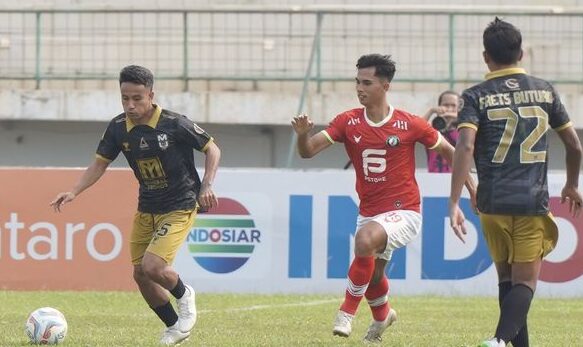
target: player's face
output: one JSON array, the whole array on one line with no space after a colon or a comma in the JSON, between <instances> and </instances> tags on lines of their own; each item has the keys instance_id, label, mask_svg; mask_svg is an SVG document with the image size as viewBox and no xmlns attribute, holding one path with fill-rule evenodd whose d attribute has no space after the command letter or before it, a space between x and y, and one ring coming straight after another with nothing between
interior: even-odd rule
<instances>
[{"instance_id":1,"label":"player's face","mask_svg":"<svg viewBox=\"0 0 583 347\"><path fill-rule=\"evenodd\" d=\"M446 94L442 96L440 106L444 107L446 111L446 113L453 115L454 114L458 115L457 114L459 110L459 99L457 95L451 94Z\"/></svg>"},{"instance_id":2,"label":"player's face","mask_svg":"<svg viewBox=\"0 0 583 347\"><path fill-rule=\"evenodd\" d=\"M127 82L123 82L120 86L123 109L127 116L133 121L139 122L150 114L152 107L153 96L154 94L152 90L143 85Z\"/></svg>"},{"instance_id":3,"label":"player's face","mask_svg":"<svg viewBox=\"0 0 583 347\"><path fill-rule=\"evenodd\" d=\"M355 79L356 83L356 89L357 95L361 104L366 107L366 106L375 105L379 103L382 103L386 96L389 87L389 83L384 79L375 76L376 67L370 67L358 69L357 75Z\"/></svg>"}]
</instances>

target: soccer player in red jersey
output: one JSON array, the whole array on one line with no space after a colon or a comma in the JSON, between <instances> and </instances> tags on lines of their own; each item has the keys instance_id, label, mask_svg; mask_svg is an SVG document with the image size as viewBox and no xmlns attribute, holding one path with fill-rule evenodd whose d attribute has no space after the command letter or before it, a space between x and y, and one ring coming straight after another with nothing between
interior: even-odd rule
<instances>
[{"instance_id":1,"label":"soccer player in red jersey","mask_svg":"<svg viewBox=\"0 0 583 347\"><path fill-rule=\"evenodd\" d=\"M333 330L334 335L348 337L352 331L351 323L362 297L366 297L372 311L373 319L364 339L371 342L380 341L382 333L398 318L388 302L389 283L384 271L394 250L404 246L413 240L421 231L420 197L415 175L414 145L418 141L426 147L436 151L451 162L454 148L424 119L388 105L386 96L396 69L395 64L388 55L371 54L360 57L357 63L356 90L359 101L364 107L346 111L335 117L326 129L314 135L309 135L314 123L304 114L293 118L292 125L298 137L298 151L303 158L310 158L337 142L343 143L356 172L356 188L360 201L355 238L355 256L348 271L348 282L344 300L336 317ZM474 194L473 182L468 181L469 193Z\"/></svg>"}]
</instances>

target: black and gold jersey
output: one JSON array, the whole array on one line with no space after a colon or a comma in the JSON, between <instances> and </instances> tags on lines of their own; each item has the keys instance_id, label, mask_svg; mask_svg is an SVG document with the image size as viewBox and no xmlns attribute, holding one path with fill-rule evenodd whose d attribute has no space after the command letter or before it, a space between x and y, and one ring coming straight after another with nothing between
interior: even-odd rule
<instances>
[{"instance_id":1,"label":"black and gold jersey","mask_svg":"<svg viewBox=\"0 0 583 347\"><path fill-rule=\"evenodd\" d=\"M122 151L139 182L139 199L138 210L142 212L159 214L176 210L191 209L196 206L196 201L200 188L201 181L195 167L193 149L204 152L213 138L185 116L163 109L156 105L154 114L148 124L136 125L123 113L112 119L107 128L97 148L97 157L107 161L114 161Z\"/></svg>"},{"instance_id":2,"label":"black and gold jersey","mask_svg":"<svg viewBox=\"0 0 583 347\"><path fill-rule=\"evenodd\" d=\"M538 215L548 213L547 162L547 151L548 147L547 132L549 126L556 131L560 131L572 125L557 92L549 82L529 75L522 68L510 68L493 72L486 75L487 80L464 91L462 96L464 105L459 115L459 123L458 128L469 127L477 130L474 148L474 158L479 180L478 191L478 209L483 213L510 215Z\"/></svg>"}]
</instances>

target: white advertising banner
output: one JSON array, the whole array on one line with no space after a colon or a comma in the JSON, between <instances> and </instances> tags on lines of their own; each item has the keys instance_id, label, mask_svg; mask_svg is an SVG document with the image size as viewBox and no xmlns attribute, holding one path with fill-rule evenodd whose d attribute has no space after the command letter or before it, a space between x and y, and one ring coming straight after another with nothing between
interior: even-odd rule
<instances>
[{"instance_id":1,"label":"white advertising banner","mask_svg":"<svg viewBox=\"0 0 583 347\"><path fill-rule=\"evenodd\" d=\"M221 169L216 180L215 191L220 198L220 207L211 213L199 215L175 261L175 268L187 282L194 284L198 291L219 292L304 293L341 293L345 287L345 278L353 253L353 242L358 205L352 171L327 170L323 171L294 171L251 169ZM496 274L482 235L478 217L472 213L468 198L462 203L467 219L468 236L464 244L450 231L447 207L450 179L448 174L417 173L422 199L423 230L420 236L406 247L395 252L387 270L393 295L435 294L440 295L497 295ZM549 174L549 187L552 211L558 223L560 232L558 245L545 261L536 295L548 297L583 297L583 220L570 218L567 206L560 204L560 192L565 178L565 174Z\"/></svg>"}]
</instances>

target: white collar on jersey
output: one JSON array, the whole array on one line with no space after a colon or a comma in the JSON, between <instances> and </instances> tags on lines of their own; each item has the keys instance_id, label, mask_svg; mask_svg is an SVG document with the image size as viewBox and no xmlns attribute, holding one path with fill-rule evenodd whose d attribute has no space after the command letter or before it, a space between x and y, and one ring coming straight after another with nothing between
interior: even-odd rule
<instances>
[{"instance_id":1,"label":"white collar on jersey","mask_svg":"<svg viewBox=\"0 0 583 347\"><path fill-rule=\"evenodd\" d=\"M366 121L370 126L375 127L380 127L384 125L391 119L393 114L394 108L389 103L388 108L389 106L389 111L387 115L384 119L377 123L376 123L369 119L366 112L366 108L364 108L364 117Z\"/></svg>"}]
</instances>

